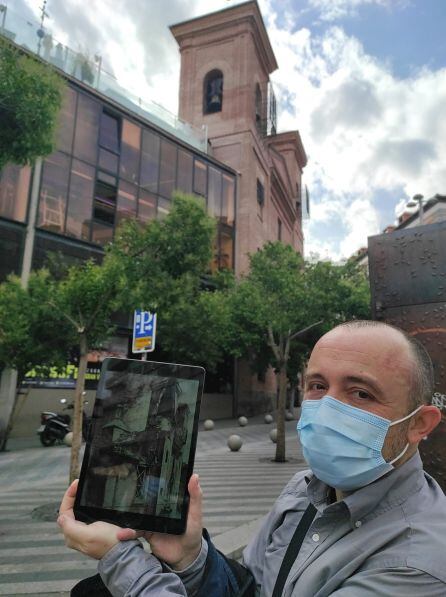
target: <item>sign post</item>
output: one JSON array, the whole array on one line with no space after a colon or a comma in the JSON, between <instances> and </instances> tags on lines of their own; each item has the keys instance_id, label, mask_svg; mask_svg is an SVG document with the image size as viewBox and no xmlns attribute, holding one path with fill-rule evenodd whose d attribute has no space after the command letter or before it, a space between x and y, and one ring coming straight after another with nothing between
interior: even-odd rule
<instances>
[{"instance_id":1,"label":"sign post","mask_svg":"<svg viewBox=\"0 0 446 597\"><path fill-rule=\"evenodd\" d=\"M144 353L151 352L155 349L156 327L156 313L152 313L148 311L139 310L135 310L134 315L133 333L132 352L135 353Z\"/></svg>"}]
</instances>

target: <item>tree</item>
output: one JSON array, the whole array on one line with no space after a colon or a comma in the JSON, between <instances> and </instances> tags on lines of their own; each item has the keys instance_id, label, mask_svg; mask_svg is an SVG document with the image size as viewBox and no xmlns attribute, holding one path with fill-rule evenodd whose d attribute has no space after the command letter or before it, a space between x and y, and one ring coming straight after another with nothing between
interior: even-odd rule
<instances>
[{"instance_id":1,"label":"tree","mask_svg":"<svg viewBox=\"0 0 446 597\"><path fill-rule=\"evenodd\" d=\"M7 40L0 38L0 170L9 162L23 165L33 163L37 157L48 155L53 151L55 130L57 123L57 117L62 99L64 84L63 80L50 66L15 49Z\"/></svg>"},{"instance_id":2,"label":"tree","mask_svg":"<svg viewBox=\"0 0 446 597\"><path fill-rule=\"evenodd\" d=\"M122 296L125 289L125 279L122 269L122 264L111 253L107 253L101 265L90 260L80 265L72 266L68 269L66 276L60 280L54 280L48 286L46 302L54 311L58 318L62 318L71 330L71 337L76 336L79 355L78 371L75 392L73 418L73 435L70 464L70 482L79 476L79 454L82 436L83 396L89 351L100 346L113 333L112 315L122 305ZM53 329L54 338L57 334L57 330Z\"/></svg>"},{"instance_id":3,"label":"tree","mask_svg":"<svg viewBox=\"0 0 446 597\"><path fill-rule=\"evenodd\" d=\"M303 359L314 340L316 331L319 336L337 323L356 317L367 317L369 299L365 290L367 283L354 269L323 262L308 264L289 246L278 242L266 244L263 249L250 256L250 272L240 280L231 296L232 319L230 348L235 356L245 356L258 366L273 366L277 372L279 392L277 419L278 434L275 460L282 463L285 459L285 412L287 379L291 361Z\"/></svg>"},{"instance_id":4,"label":"tree","mask_svg":"<svg viewBox=\"0 0 446 597\"><path fill-rule=\"evenodd\" d=\"M66 364L70 346L73 341L70 330L64 320L55 313L47 301L48 287L51 279L48 271L43 270L31 274L27 289L24 289L19 278L12 275L0 285L0 371L10 367L18 371L17 385L19 389L24 376L30 369L35 369L43 376L50 367L62 368ZM18 403L17 393L10 413L5 413L0 419L0 451L5 449L15 416Z\"/></svg>"},{"instance_id":5,"label":"tree","mask_svg":"<svg viewBox=\"0 0 446 597\"><path fill-rule=\"evenodd\" d=\"M222 276L208 276L215 234L215 220L206 214L204 203L195 197L174 193L172 211L164 219L151 221L144 229L135 221L128 222L119 233L111 251L116 258L121 260L127 286L132 292L127 293L126 310L142 308L158 312L157 350L151 356L156 359L204 365L211 370L223 357L221 337L227 312L215 299L211 288L221 283Z\"/></svg>"}]
</instances>

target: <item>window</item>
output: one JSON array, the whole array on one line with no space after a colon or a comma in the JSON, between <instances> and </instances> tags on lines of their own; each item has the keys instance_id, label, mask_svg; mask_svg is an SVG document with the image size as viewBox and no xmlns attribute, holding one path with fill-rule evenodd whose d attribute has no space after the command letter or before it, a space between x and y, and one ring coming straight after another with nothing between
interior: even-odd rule
<instances>
[{"instance_id":1,"label":"window","mask_svg":"<svg viewBox=\"0 0 446 597\"><path fill-rule=\"evenodd\" d=\"M157 214L159 219L163 219L169 212L171 208L171 201L160 197L158 199L158 209Z\"/></svg>"},{"instance_id":2,"label":"window","mask_svg":"<svg viewBox=\"0 0 446 597\"><path fill-rule=\"evenodd\" d=\"M0 173L0 216L13 220L21 222L26 222L29 191L30 187L31 169L29 166L19 167L21 166L9 164Z\"/></svg>"},{"instance_id":3,"label":"window","mask_svg":"<svg viewBox=\"0 0 446 597\"><path fill-rule=\"evenodd\" d=\"M65 233L69 236L85 240L90 240L90 227L92 211L92 207L95 169L73 158L71 173L68 206Z\"/></svg>"},{"instance_id":4,"label":"window","mask_svg":"<svg viewBox=\"0 0 446 597\"><path fill-rule=\"evenodd\" d=\"M119 119L116 117L104 111L101 116L99 139L99 145L105 149L119 155Z\"/></svg>"},{"instance_id":5,"label":"window","mask_svg":"<svg viewBox=\"0 0 446 597\"><path fill-rule=\"evenodd\" d=\"M264 186L261 181L257 178L257 201L260 206L263 207L265 201L265 197Z\"/></svg>"},{"instance_id":6,"label":"window","mask_svg":"<svg viewBox=\"0 0 446 597\"><path fill-rule=\"evenodd\" d=\"M194 183L193 188L194 192L202 196L206 196L207 178L207 167L206 163L201 161L202 160L195 159L194 166Z\"/></svg>"},{"instance_id":7,"label":"window","mask_svg":"<svg viewBox=\"0 0 446 597\"><path fill-rule=\"evenodd\" d=\"M100 180L99 175L96 183L93 207L92 236L92 241L99 244L103 244L113 239L113 231L115 220L115 216L117 197L116 186Z\"/></svg>"},{"instance_id":8,"label":"window","mask_svg":"<svg viewBox=\"0 0 446 597\"><path fill-rule=\"evenodd\" d=\"M112 173L117 174L118 170L119 155L120 149L120 122L118 118L106 112L102 112L99 135L99 167Z\"/></svg>"},{"instance_id":9,"label":"window","mask_svg":"<svg viewBox=\"0 0 446 597\"><path fill-rule=\"evenodd\" d=\"M140 176L140 186L149 191L157 192L158 188L158 175L159 165L160 143L160 137L148 130L144 130L143 135Z\"/></svg>"},{"instance_id":10,"label":"window","mask_svg":"<svg viewBox=\"0 0 446 597\"><path fill-rule=\"evenodd\" d=\"M278 219L278 240L281 241L282 239L282 223L280 219Z\"/></svg>"},{"instance_id":11,"label":"window","mask_svg":"<svg viewBox=\"0 0 446 597\"><path fill-rule=\"evenodd\" d=\"M222 180L222 200L221 221L229 225L229 226L233 226L234 222L235 202L235 182L234 177L223 173Z\"/></svg>"},{"instance_id":12,"label":"window","mask_svg":"<svg viewBox=\"0 0 446 597\"><path fill-rule=\"evenodd\" d=\"M177 150L175 145L163 139L161 142L160 169L159 182L159 193L164 196L170 199L175 186L176 162L176 156Z\"/></svg>"},{"instance_id":13,"label":"window","mask_svg":"<svg viewBox=\"0 0 446 597\"><path fill-rule=\"evenodd\" d=\"M56 131L56 138L57 148L70 154L72 153L74 126L76 107L77 93L69 87L66 88L62 104L58 119L58 125Z\"/></svg>"},{"instance_id":14,"label":"window","mask_svg":"<svg viewBox=\"0 0 446 597\"><path fill-rule=\"evenodd\" d=\"M214 113L222 111L223 93L223 73L219 70L211 70L206 76L204 80L203 103L203 113L206 114Z\"/></svg>"},{"instance_id":15,"label":"window","mask_svg":"<svg viewBox=\"0 0 446 597\"><path fill-rule=\"evenodd\" d=\"M0 281L4 281L10 273L18 274L20 271L24 241L24 230L18 226L11 223L2 222L0 225Z\"/></svg>"},{"instance_id":16,"label":"window","mask_svg":"<svg viewBox=\"0 0 446 597\"><path fill-rule=\"evenodd\" d=\"M121 180L119 184L117 203L116 226L122 223L124 220L136 217L137 204L136 201L137 187L131 184Z\"/></svg>"},{"instance_id":17,"label":"window","mask_svg":"<svg viewBox=\"0 0 446 597\"><path fill-rule=\"evenodd\" d=\"M79 158L96 165L97 155L97 149L101 108L100 104L90 99L83 94L79 94L77 115L74 144L74 155Z\"/></svg>"},{"instance_id":18,"label":"window","mask_svg":"<svg viewBox=\"0 0 446 597\"><path fill-rule=\"evenodd\" d=\"M70 161L69 157L60 152L56 152L47 158L44 163L42 177L39 206L38 221L37 226L52 231L63 234L65 226L65 217L67 201Z\"/></svg>"},{"instance_id":19,"label":"window","mask_svg":"<svg viewBox=\"0 0 446 597\"><path fill-rule=\"evenodd\" d=\"M141 131L140 127L124 119L123 122L122 134L121 151L120 176L131 182L137 182L138 178L138 174L141 139Z\"/></svg>"},{"instance_id":20,"label":"window","mask_svg":"<svg viewBox=\"0 0 446 597\"><path fill-rule=\"evenodd\" d=\"M185 193L192 193L193 164L193 159L192 154L180 149L178 151L177 183L177 188Z\"/></svg>"},{"instance_id":21,"label":"window","mask_svg":"<svg viewBox=\"0 0 446 597\"><path fill-rule=\"evenodd\" d=\"M222 176L220 171L212 167L209 167L209 180L208 195L207 210L209 215L213 216L220 217L221 209L221 200L222 180Z\"/></svg>"},{"instance_id":22,"label":"window","mask_svg":"<svg viewBox=\"0 0 446 597\"><path fill-rule=\"evenodd\" d=\"M148 221L152 220L156 218L157 206L157 201L156 196L142 189L139 190L138 209L138 220L144 223Z\"/></svg>"},{"instance_id":23,"label":"window","mask_svg":"<svg viewBox=\"0 0 446 597\"><path fill-rule=\"evenodd\" d=\"M222 227L220 230L220 236L219 243L220 241L219 254L219 269L233 269L233 235L232 230Z\"/></svg>"}]
</instances>

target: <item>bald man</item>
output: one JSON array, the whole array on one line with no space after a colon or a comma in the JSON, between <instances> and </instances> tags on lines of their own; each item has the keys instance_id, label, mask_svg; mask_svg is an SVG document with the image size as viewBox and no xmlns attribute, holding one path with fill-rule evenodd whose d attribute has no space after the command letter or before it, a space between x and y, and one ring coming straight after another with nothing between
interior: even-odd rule
<instances>
[{"instance_id":1,"label":"bald man","mask_svg":"<svg viewBox=\"0 0 446 597\"><path fill-rule=\"evenodd\" d=\"M86 526L74 520L72 509L76 485L69 488L62 502L60 523L68 545L100 560L99 574L113 596L197 595L210 597L240 595L311 597L446 596L446 498L435 480L423 471L417 446L441 421L441 411L430 404L433 388L432 364L424 348L404 332L386 324L370 321L355 321L338 326L321 338L311 354L304 382L304 398L298 430L304 456L311 470L297 473L280 495L257 534L244 551L243 569L216 552L207 534L202 534L201 502L202 498L197 476L193 475L189 483L190 505L186 535L175 537L152 533L147 536L154 555L147 555L135 540L137 532L101 523Z\"/></svg>"}]
</instances>

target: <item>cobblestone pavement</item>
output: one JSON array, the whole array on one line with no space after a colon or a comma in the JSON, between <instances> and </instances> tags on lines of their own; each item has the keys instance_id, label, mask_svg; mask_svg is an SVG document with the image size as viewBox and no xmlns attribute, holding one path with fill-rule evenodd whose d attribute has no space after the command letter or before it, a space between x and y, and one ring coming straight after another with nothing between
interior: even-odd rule
<instances>
[{"instance_id":1,"label":"cobblestone pavement","mask_svg":"<svg viewBox=\"0 0 446 597\"><path fill-rule=\"evenodd\" d=\"M36 595L40 597L60 595L67 596L72 586L79 580L95 572L95 562L65 547L55 522L37 520L32 516L33 509L45 506L50 516L56 518L56 509L68 482L69 449L63 445L50 448L35 448L11 451L0 455L0 596ZM232 421L217 422L215 430L199 433L195 469L199 474L205 498L205 525L214 538L227 537L241 529L266 514L283 487L296 471L305 468L296 436L295 421L287 422L287 456L290 460L285 463L272 463L275 448L268 435L272 426L264 424L261 419L252 419L244 429ZM225 446L230 433L238 433L245 441L240 452L233 453Z\"/></svg>"}]
</instances>

